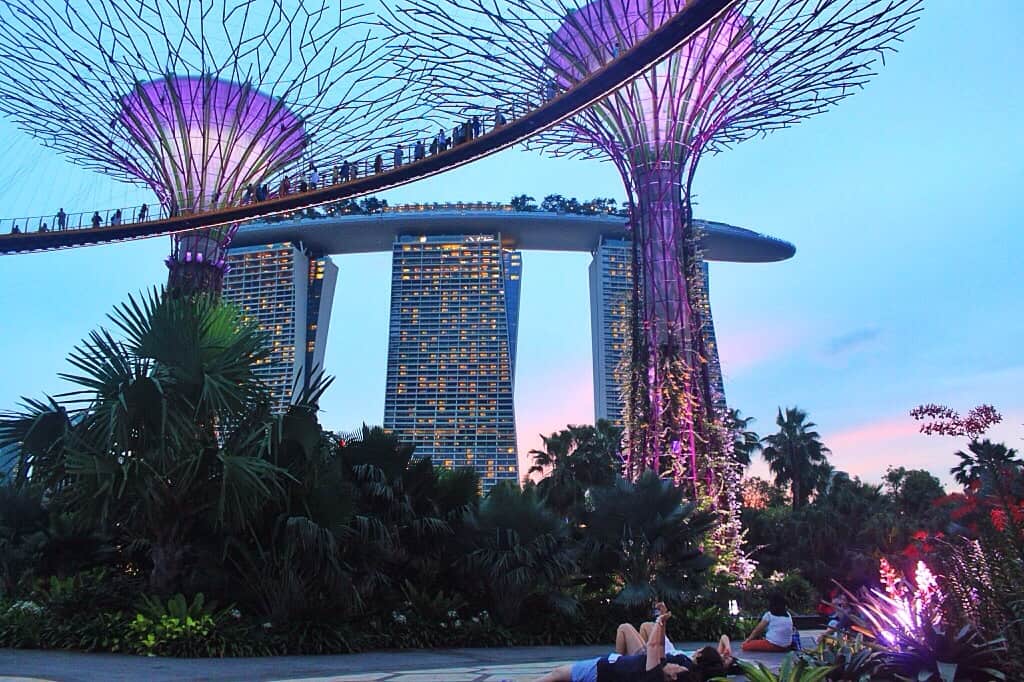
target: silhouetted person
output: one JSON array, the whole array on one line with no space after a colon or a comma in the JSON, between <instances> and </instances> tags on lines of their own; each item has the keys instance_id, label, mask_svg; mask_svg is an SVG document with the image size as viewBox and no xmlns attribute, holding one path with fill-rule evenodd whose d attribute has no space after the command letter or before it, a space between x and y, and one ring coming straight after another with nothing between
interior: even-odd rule
<instances>
[{"instance_id":1,"label":"silhouetted person","mask_svg":"<svg viewBox=\"0 0 1024 682\"><path fill-rule=\"evenodd\" d=\"M335 165L332 172L332 184L339 184L341 176L341 172L339 166Z\"/></svg>"},{"instance_id":2,"label":"silhouetted person","mask_svg":"<svg viewBox=\"0 0 1024 682\"><path fill-rule=\"evenodd\" d=\"M285 175L282 179L279 188L279 196L287 196L290 192L290 179L288 175Z\"/></svg>"},{"instance_id":3,"label":"silhouetted person","mask_svg":"<svg viewBox=\"0 0 1024 682\"><path fill-rule=\"evenodd\" d=\"M67 229L67 215L61 206L56 216L57 230L63 231Z\"/></svg>"},{"instance_id":4,"label":"silhouetted person","mask_svg":"<svg viewBox=\"0 0 1024 682\"><path fill-rule=\"evenodd\" d=\"M482 125L479 116L474 115L471 122L472 126L472 134L474 138L480 136L482 132Z\"/></svg>"},{"instance_id":5,"label":"silhouetted person","mask_svg":"<svg viewBox=\"0 0 1024 682\"><path fill-rule=\"evenodd\" d=\"M320 181L320 176L316 167L313 163L310 163L309 185L309 189L316 189Z\"/></svg>"},{"instance_id":6,"label":"silhouetted person","mask_svg":"<svg viewBox=\"0 0 1024 682\"><path fill-rule=\"evenodd\" d=\"M347 182L350 178L350 166L348 160L343 160L343 162L340 169L342 181Z\"/></svg>"},{"instance_id":7,"label":"silhouetted person","mask_svg":"<svg viewBox=\"0 0 1024 682\"><path fill-rule=\"evenodd\" d=\"M308 190L308 186L306 181L304 178L299 181L298 189L299 193L304 193Z\"/></svg>"},{"instance_id":8,"label":"silhouetted person","mask_svg":"<svg viewBox=\"0 0 1024 682\"><path fill-rule=\"evenodd\" d=\"M14 234L19 234L22 232L17 224L15 224L12 229L11 233Z\"/></svg>"},{"instance_id":9,"label":"silhouetted person","mask_svg":"<svg viewBox=\"0 0 1024 682\"><path fill-rule=\"evenodd\" d=\"M99 228L101 224L102 220L97 210L91 218L91 223L93 228Z\"/></svg>"},{"instance_id":10,"label":"silhouetted person","mask_svg":"<svg viewBox=\"0 0 1024 682\"><path fill-rule=\"evenodd\" d=\"M374 172L380 174L383 170L383 162L382 155L378 154L374 161Z\"/></svg>"},{"instance_id":11,"label":"silhouetted person","mask_svg":"<svg viewBox=\"0 0 1024 682\"><path fill-rule=\"evenodd\" d=\"M462 127L461 125L457 125L453 127L451 141L452 147L461 144L462 140L461 137Z\"/></svg>"},{"instance_id":12,"label":"silhouetted person","mask_svg":"<svg viewBox=\"0 0 1024 682\"><path fill-rule=\"evenodd\" d=\"M254 193L253 186L250 182L246 187L244 192L243 199L243 203L248 203L252 202L254 198Z\"/></svg>"},{"instance_id":13,"label":"silhouetted person","mask_svg":"<svg viewBox=\"0 0 1024 682\"><path fill-rule=\"evenodd\" d=\"M110 225L115 226L122 224L122 213L121 209L117 209L113 215L110 220Z\"/></svg>"},{"instance_id":14,"label":"silhouetted person","mask_svg":"<svg viewBox=\"0 0 1024 682\"><path fill-rule=\"evenodd\" d=\"M395 147L393 158L393 167L396 168L400 167L402 164L404 155L403 146L400 144Z\"/></svg>"},{"instance_id":15,"label":"silhouetted person","mask_svg":"<svg viewBox=\"0 0 1024 682\"><path fill-rule=\"evenodd\" d=\"M139 208L137 222L143 222L147 219L148 215L148 207L145 203Z\"/></svg>"},{"instance_id":16,"label":"silhouetted person","mask_svg":"<svg viewBox=\"0 0 1024 682\"><path fill-rule=\"evenodd\" d=\"M417 140L414 151L414 160L418 161L424 158L425 154L425 148L424 144L422 140Z\"/></svg>"},{"instance_id":17,"label":"silhouetted person","mask_svg":"<svg viewBox=\"0 0 1024 682\"><path fill-rule=\"evenodd\" d=\"M40 225L39 232L48 232L48 226L45 222Z\"/></svg>"},{"instance_id":18,"label":"silhouetted person","mask_svg":"<svg viewBox=\"0 0 1024 682\"><path fill-rule=\"evenodd\" d=\"M433 137L429 149L431 155L436 155L439 150L437 137Z\"/></svg>"},{"instance_id":19,"label":"silhouetted person","mask_svg":"<svg viewBox=\"0 0 1024 682\"><path fill-rule=\"evenodd\" d=\"M443 152L447 147L447 141L445 131L441 128L436 139L437 139L438 149Z\"/></svg>"},{"instance_id":20,"label":"silhouetted person","mask_svg":"<svg viewBox=\"0 0 1024 682\"><path fill-rule=\"evenodd\" d=\"M506 124L506 120L499 107L496 106L494 111L495 121L495 127L502 126Z\"/></svg>"}]
</instances>

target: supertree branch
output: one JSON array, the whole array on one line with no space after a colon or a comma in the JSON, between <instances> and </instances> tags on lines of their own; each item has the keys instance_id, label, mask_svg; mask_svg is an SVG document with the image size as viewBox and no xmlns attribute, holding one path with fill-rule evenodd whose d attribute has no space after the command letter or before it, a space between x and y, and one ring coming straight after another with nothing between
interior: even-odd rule
<instances>
[{"instance_id":1,"label":"supertree branch","mask_svg":"<svg viewBox=\"0 0 1024 682\"><path fill-rule=\"evenodd\" d=\"M699 131L704 148L713 152L754 136L785 127L823 111L858 90L874 74L873 67L912 28L921 9L921 0L747 0L737 3L733 11L747 20L744 35L750 39L750 48L728 56L743 61L743 72L724 82L707 104ZM400 44L407 72L415 72L431 104L453 114L490 111L494 106L526 108L544 99L546 84L554 79L570 86L586 73L554 69L550 55L552 35L589 3L570 0L404 0L390 10L385 21L393 42ZM601 65L616 56L609 46L629 47L634 30L630 25L611 28L588 25L590 55ZM571 123L533 142L553 153L594 155L593 140L581 139Z\"/></svg>"},{"instance_id":2,"label":"supertree branch","mask_svg":"<svg viewBox=\"0 0 1024 682\"><path fill-rule=\"evenodd\" d=\"M709 312L698 230L693 222L691 188L701 156L759 134L785 127L834 105L869 80L874 65L914 23L920 0L740 0L662 61L641 73L634 80L548 133L533 138L532 145L553 154L596 156L612 161L622 178L629 203L633 274L628 380L623 388L626 418L624 470L631 478L652 469L688 488L701 506L718 511L723 532L718 539L739 566L739 518L735 494L738 478L729 454L731 436L724 424L724 398L716 388L717 362L708 334ZM383 21L407 73L416 73L425 98L438 109L458 115L526 109L572 88L688 7L685 0L400 0Z\"/></svg>"},{"instance_id":3,"label":"supertree branch","mask_svg":"<svg viewBox=\"0 0 1024 682\"><path fill-rule=\"evenodd\" d=\"M372 34L374 18L358 6L347 7L342 21L335 5L327 0L290 2L259 0L99 0L75 2L8 0L0 8L0 112L47 147L53 148L78 164L123 180L153 186L153 148L143 150L122 128L122 100L141 83L190 74L240 84L248 84L297 112L308 141L306 154L326 162L372 152L419 134L415 93L391 65L386 45Z\"/></svg>"}]
</instances>

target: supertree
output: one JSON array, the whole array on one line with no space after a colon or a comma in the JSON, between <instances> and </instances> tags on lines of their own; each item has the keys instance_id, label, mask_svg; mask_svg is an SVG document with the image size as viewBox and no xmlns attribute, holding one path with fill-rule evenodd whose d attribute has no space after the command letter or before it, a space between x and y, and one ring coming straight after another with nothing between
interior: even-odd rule
<instances>
[{"instance_id":1,"label":"supertree","mask_svg":"<svg viewBox=\"0 0 1024 682\"><path fill-rule=\"evenodd\" d=\"M73 163L152 189L167 216L208 210L250 199L257 188L291 169L302 173L301 160L325 165L403 140L411 92L394 73L383 73L388 65L386 46L371 33L372 16L355 5L340 6L329 0L189 0L6 0L0 4L0 112L41 143L66 155ZM234 226L173 235L168 287L177 292L219 291ZM146 216L118 216L126 222Z\"/></svg>"},{"instance_id":2,"label":"supertree","mask_svg":"<svg viewBox=\"0 0 1024 682\"><path fill-rule=\"evenodd\" d=\"M695 498L729 513L724 525L737 526L735 512L739 472L729 464L730 434L714 397L702 326L706 291L697 231L692 218L692 183L701 156L762 133L786 127L831 106L864 84L873 75L874 65L916 21L920 0L740 0L664 61L553 132L534 139L533 144L553 154L603 158L612 161L623 179L629 202L634 259L633 316L629 380L623 391L627 414L625 468L630 477L652 468L692 487ZM387 17L392 36L421 76L435 105L461 114L486 112L495 107L523 111L572 87L642 39L688 4L683 0L402 0Z\"/></svg>"}]
</instances>

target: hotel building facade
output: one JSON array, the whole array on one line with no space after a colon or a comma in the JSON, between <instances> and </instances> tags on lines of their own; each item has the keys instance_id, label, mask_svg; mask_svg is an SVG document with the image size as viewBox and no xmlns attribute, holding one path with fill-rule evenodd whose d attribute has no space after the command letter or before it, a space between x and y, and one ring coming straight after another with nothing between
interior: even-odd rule
<instances>
[{"instance_id":1,"label":"hotel building facade","mask_svg":"<svg viewBox=\"0 0 1024 682\"><path fill-rule=\"evenodd\" d=\"M224 279L222 298L240 309L245 319L253 321L268 336L270 356L256 366L255 373L264 383L271 396L271 408L276 414L285 411L291 402L293 389L322 368L328 333L338 268L328 256L308 250L301 243L281 242L269 244L230 248L227 261L229 269Z\"/></svg>"},{"instance_id":2,"label":"hotel building facade","mask_svg":"<svg viewBox=\"0 0 1024 682\"><path fill-rule=\"evenodd\" d=\"M604 419L619 427L624 426L624 401L621 389L629 375L623 359L629 343L632 282L631 243L628 239L602 237L594 251L590 269L590 291L592 350L595 420ZM709 276L707 261L702 263L702 287L696 299L703 321L703 334L710 370L712 395L717 407L725 408L724 386L709 298Z\"/></svg>"},{"instance_id":3,"label":"hotel building facade","mask_svg":"<svg viewBox=\"0 0 1024 682\"><path fill-rule=\"evenodd\" d=\"M435 464L449 468L472 467L479 472L484 491L503 480L518 481L518 463L513 396L522 263L520 252L502 246L500 234L397 235L393 248L392 277L384 426L415 446L417 457L431 456Z\"/></svg>"},{"instance_id":4,"label":"hotel building facade","mask_svg":"<svg viewBox=\"0 0 1024 682\"><path fill-rule=\"evenodd\" d=\"M622 216L591 216L515 211L509 206L480 203L389 207L380 213L303 217L243 225L231 248L223 295L271 336L271 357L256 369L273 394L275 410L285 410L297 379L322 364L338 271L327 254L393 253L384 426L416 446L416 457L431 456L436 465L448 467L473 466L480 474L484 488L519 477L513 400L523 249L593 254L590 276L595 416L622 424L622 404L616 372L627 349L631 282L629 233ZM702 228L702 250L707 260L752 263L782 261L796 253L793 244L719 222L696 221ZM725 400L706 290L700 301L706 322L705 332L718 402ZM333 428L351 428L351 419L377 420L372 415L342 415Z\"/></svg>"}]
</instances>

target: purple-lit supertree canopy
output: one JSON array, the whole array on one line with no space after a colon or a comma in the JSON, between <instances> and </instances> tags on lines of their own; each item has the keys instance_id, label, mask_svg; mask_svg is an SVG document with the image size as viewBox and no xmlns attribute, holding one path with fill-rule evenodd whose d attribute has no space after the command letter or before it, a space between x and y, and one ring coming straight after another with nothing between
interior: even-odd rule
<instances>
[{"instance_id":1,"label":"purple-lit supertree canopy","mask_svg":"<svg viewBox=\"0 0 1024 682\"><path fill-rule=\"evenodd\" d=\"M602 158L613 162L624 181L630 206L634 254L633 326L628 384L623 387L627 413L625 459L627 476L652 468L692 488L695 498L723 511L724 533L737 537L735 492L740 474L730 463L731 438L716 402L702 330L706 288L691 207L693 177L701 156L770 130L783 128L828 108L864 84L873 74L874 65L914 25L920 0L740 0L668 58L610 96L532 143L552 154ZM400 45L436 106L463 115L526 110L572 87L637 43L688 4L680 0L401 0L386 18L394 43Z\"/></svg>"},{"instance_id":2,"label":"purple-lit supertree canopy","mask_svg":"<svg viewBox=\"0 0 1024 682\"><path fill-rule=\"evenodd\" d=\"M312 162L325 168L344 159L378 153L404 139L411 92L392 67L385 45L370 33L371 16L354 5L341 6L330 0L192 0L184 3L159 0L6 0L0 4L0 111L26 132L79 165L152 189L166 215L194 212L240 203L256 188ZM219 290L228 246L236 227L200 230L172 237L169 284L175 291Z\"/></svg>"}]
</instances>

